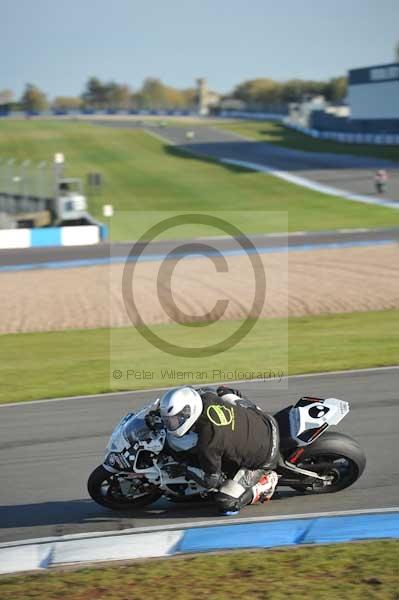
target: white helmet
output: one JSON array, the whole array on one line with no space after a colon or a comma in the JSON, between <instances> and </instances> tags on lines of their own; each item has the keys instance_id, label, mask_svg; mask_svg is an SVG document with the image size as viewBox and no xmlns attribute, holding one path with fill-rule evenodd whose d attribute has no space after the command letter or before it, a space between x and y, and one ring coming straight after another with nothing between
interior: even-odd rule
<instances>
[{"instance_id":1,"label":"white helmet","mask_svg":"<svg viewBox=\"0 0 399 600\"><path fill-rule=\"evenodd\" d=\"M162 396L160 403L160 414L167 432L177 437L182 437L194 424L202 413L203 406L200 394L191 387L183 387L181 388L175 388L168 391Z\"/></svg>"}]
</instances>

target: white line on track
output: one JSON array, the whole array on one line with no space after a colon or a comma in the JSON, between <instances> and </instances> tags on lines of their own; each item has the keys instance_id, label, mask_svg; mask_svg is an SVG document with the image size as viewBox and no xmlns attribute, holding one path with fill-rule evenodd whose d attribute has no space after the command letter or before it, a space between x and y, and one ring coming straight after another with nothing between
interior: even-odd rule
<instances>
[{"instance_id":1,"label":"white line on track","mask_svg":"<svg viewBox=\"0 0 399 600\"><path fill-rule=\"evenodd\" d=\"M295 185L316 191L320 193L335 196L347 201L352 201L395 209L399 210L399 203L394 199L383 199L373 196L367 196L355 193L330 186L302 176L295 175L288 171L276 169L270 166L242 160L227 158L210 157L217 162L245 168L258 172L262 172L289 182ZM152 131L145 129L143 130L159 140L168 144L176 146L178 142L173 142ZM191 155L198 156L194 149L190 150L186 148L181 149Z\"/></svg>"},{"instance_id":2,"label":"white line on track","mask_svg":"<svg viewBox=\"0 0 399 600\"><path fill-rule=\"evenodd\" d=\"M177 142L174 142L164 137L160 134L146 128L143 128L143 131L146 133L162 142L172 146L177 145Z\"/></svg>"},{"instance_id":3,"label":"white line on track","mask_svg":"<svg viewBox=\"0 0 399 600\"><path fill-rule=\"evenodd\" d=\"M337 230L340 233L360 233L373 231L367 228L342 228Z\"/></svg>"},{"instance_id":4,"label":"white line on track","mask_svg":"<svg viewBox=\"0 0 399 600\"><path fill-rule=\"evenodd\" d=\"M330 186L305 177L292 174L290 171L278 169L265 165L241 160L226 158L220 158L218 162L234 165L270 175L294 184L323 194L332 195L346 201L352 201L399 210L399 203L394 199L383 199L373 196L367 196L355 193Z\"/></svg>"},{"instance_id":5,"label":"white line on track","mask_svg":"<svg viewBox=\"0 0 399 600\"><path fill-rule=\"evenodd\" d=\"M88 399L93 400L106 397L104 396L116 397L128 394L134 395L151 392L156 392L166 390L169 386L164 387L152 388L145 388L138 390L129 390L89 395L69 396L58 398L17 402L15 403L0 404L0 408L13 407L22 407L33 404L37 405L46 403L77 400ZM334 371L328 371L317 373L300 374L283 377L281 381L286 380L307 378L325 376L344 376L350 374L385 371L388 370L399 370L399 365L390 365L392 366L375 367L359 369L353 369ZM229 381L228 384L245 383L275 383L276 379L246 379L240 380ZM209 382L202 385L219 385L227 382Z\"/></svg>"},{"instance_id":6,"label":"white line on track","mask_svg":"<svg viewBox=\"0 0 399 600\"><path fill-rule=\"evenodd\" d=\"M72 540L110 537L155 532L179 530L207 527L216 527L226 525L233 525L270 522L274 521L297 520L309 519L340 516L352 516L368 514L394 513L399 512L399 506L383 508L357 509L345 511L336 511L268 516L264 517L255 517L201 521L169 524L170 525L151 526L110 531L98 532L89 532L55 537L37 538L1 543L0 548L5 548L31 544L58 542L67 542Z\"/></svg>"}]
</instances>

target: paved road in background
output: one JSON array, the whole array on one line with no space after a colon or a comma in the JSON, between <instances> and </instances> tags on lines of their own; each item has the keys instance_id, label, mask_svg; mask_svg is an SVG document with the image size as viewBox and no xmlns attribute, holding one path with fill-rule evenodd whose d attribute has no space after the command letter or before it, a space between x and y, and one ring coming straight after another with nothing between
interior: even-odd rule
<instances>
[{"instance_id":1,"label":"paved road in background","mask_svg":"<svg viewBox=\"0 0 399 600\"><path fill-rule=\"evenodd\" d=\"M134 244L133 242L125 242L112 244L104 243L88 246L81 246L15 249L0 250L0 272L2 267L13 266L33 265L45 267L47 262L53 264L64 262L84 260L106 259L119 257L123 258L128 256ZM363 230L347 230L326 232L304 233L285 235L256 235L248 236L256 248L279 248L288 246L293 249L302 246L319 246L325 244L339 244L390 241L399 241L399 228L385 228L387 229ZM162 241L150 243L145 254L164 254L176 248L176 241ZM218 239L198 240L222 251L237 248L237 244L234 240L222 238ZM181 240L182 243L194 240Z\"/></svg>"},{"instance_id":2,"label":"paved road in background","mask_svg":"<svg viewBox=\"0 0 399 600\"><path fill-rule=\"evenodd\" d=\"M250 162L295 174L325 185L352 192L371 196L375 194L373 179L376 169L386 168L390 175L386 197L399 201L399 164L385 160L351 155L316 152L308 152L286 148L265 142L248 140L234 133L220 129L216 126L202 125L173 126L157 127L153 124L143 123L142 127L149 132L160 136L171 144L197 154L218 159L225 158ZM107 126L128 128L140 126L140 122L122 121L99 121L95 123ZM188 140L186 136L188 131L194 132L194 139Z\"/></svg>"},{"instance_id":3,"label":"paved road in background","mask_svg":"<svg viewBox=\"0 0 399 600\"><path fill-rule=\"evenodd\" d=\"M211 505L207 504L176 505L162 500L150 507L130 513L116 513L102 508L91 501L86 492L86 481L90 471L101 462L108 436L120 417L127 412L135 409L156 396L156 391L62 400L54 402L34 403L0 407L0 445L1 453L0 476L0 542L81 532L115 530L134 527L179 524L217 518ZM366 451L368 463L364 475L354 486L340 493L306 497L288 489L267 505L248 507L241 511L240 517L249 517L399 506L399 464L396 459L399 428L399 368L292 378L280 382L258 382L242 384L241 389L265 408L274 412L307 394L323 397L338 397L351 402L351 411L339 426L339 430L356 438Z\"/></svg>"}]
</instances>

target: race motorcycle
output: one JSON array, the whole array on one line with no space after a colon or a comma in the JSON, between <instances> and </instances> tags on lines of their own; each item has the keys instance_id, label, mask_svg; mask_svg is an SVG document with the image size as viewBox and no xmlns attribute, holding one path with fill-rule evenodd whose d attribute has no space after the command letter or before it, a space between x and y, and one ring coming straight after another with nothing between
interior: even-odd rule
<instances>
[{"instance_id":1,"label":"race motorcycle","mask_svg":"<svg viewBox=\"0 0 399 600\"><path fill-rule=\"evenodd\" d=\"M92 499L99 504L114 510L125 510L142 507L154 502L162 496L172 501L178 502L211 498L213 493L187 478L181 464L190 464L190 470L200 477L202 473L195 458L195 454L190 452L197 442L197 434L191 432L180 438L167 435L159 413L159 399L135 413L128 413L116 426L110 438L103 463L92 472L88 480L88 491ZM366 462L365 455L358 443L347 435L334 431L327 431L330 427L339 423L349 412L349 402L334 398L323 399L303 396L294 406L288 406L274 415L280 431L280 455L276 470L279 476L278 487L287 486L299 492L316 494L337 492L351 486L363 473ZM231 477L235 474L225 474Z\"/></svg>"}]
</instances>

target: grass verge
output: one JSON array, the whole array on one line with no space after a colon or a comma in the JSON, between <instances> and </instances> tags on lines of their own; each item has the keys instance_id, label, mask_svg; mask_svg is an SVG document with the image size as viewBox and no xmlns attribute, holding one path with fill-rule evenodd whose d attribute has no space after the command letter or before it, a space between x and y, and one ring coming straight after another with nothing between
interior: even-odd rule
<instances>
[{"instance_id":1,"label":"grass verge","mask_svg":"<svg viewBox=\"0 0 399 600\"><path fill-rule=\"evenodd\" d=\"M361 144L349 144L336 142L327 140L315 139L289 128L278 122L262 121L232 121L227 123L218 124L218 127L237 133L246 137L293 149L302 150L310 152L321 152L341 154L350 154L390 160L399 162L399 146L384 146Z\"/></svg>"},{"instance_id":2,"label":"grass verge","mask_svg":"<svg viewBox=\"0 0 399 600\"><path fill-rule=\"evenodd\" d=\"M156 560L118 566L91 569L87 568L72 572L56 572L33 575L6 576L0 579L2 600L19 600L34 599L51 600L65 598L72 600L106 599L111 600L140 600L144 598L185 600L207 596L213 600L240 600L247 597L262 600L282 600L288 598L316 598L320 600L342 599L361 600L366 599L397 600L399 581L397 565L399 550L399 541L374 541L359 543L277 550L234 552L218 555L201 555L168 560Z\"/></svg>"},{"instance_id":3,"label":"grass verge","mask_svg":"<svg viewBox=\"0 0 399 600\"><path fill-rule=\"evenodd\" d=\"M287 321L283 319L259 320L252 332L233 348L217 356L193 359L175 357L156 349L143 339L134 328L105 329L6 335L1 336L0 353L0 403L4 403L72 395L101 393L126 389L136 389L229 380L225 373L234 369L246 372L270 370L277 377L281 374L295 374L398 364L399 354L397 339L398 310L365 312L294 318L288 320L289 343L287 344ZM172 342L186 345L194 340L199 344L209 339L209 327L197 328L194 337L193 328L174 325L160 325L153 328L155 332ZM212 325L216 336L225 336L237 328L238 322L221 321ZM111 379L115 367L123 373L121 379ZM171 369L189 374L182 381ZM136 372L139 376L126 374L128 370ZM151 374L147 379L142 372Z\"/></svg>"},{"instance_id":4,"label":"grass verge","mask_svg":"<svg viewBox=\"0 0 399 600\"><path fill-rule=\"evenodd\" d=\"M112 235L114 240L136 239L142 228L137 229L134 218L127 219L123 211L157 211L168 210L181 211L244 210L248 216L242 226L246 233L263 233L280 231L278 223L259 218L257 211L287 211L290 231L366 227L379 227L399 225L399 212L386 208L349 202L297 186L268 175L217 163L211 160L197 158L184 154L139 130L115 129L82 123L54 121L1 121L0 126L0 157L15 157L19 162L28 158L36 165L43 160L51 161L55 152L63 152L66 157L68 175L85 178L88 172L102 172L104 182L101 195L91 195L89 199L90 212L102 221L102 204L113 203L116 212L113 220ZM227 127L251 127L251 124L239 123ZM195 235L204 235L199 228Z\"/></svg>"}]
</instances>

